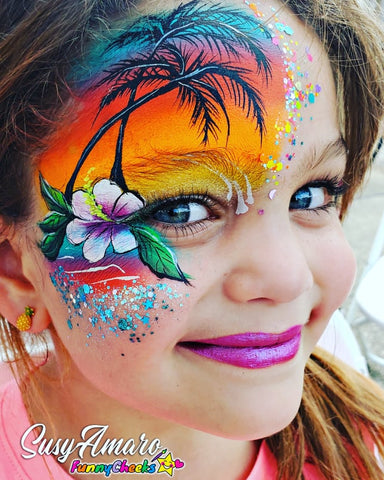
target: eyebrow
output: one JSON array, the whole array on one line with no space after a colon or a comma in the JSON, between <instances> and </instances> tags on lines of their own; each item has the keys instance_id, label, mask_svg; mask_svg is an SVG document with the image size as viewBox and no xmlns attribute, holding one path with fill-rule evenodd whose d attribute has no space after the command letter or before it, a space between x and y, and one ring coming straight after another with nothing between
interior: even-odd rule
<instances>
[{"instance_id":1,"label":"eyebrow","mask_svg":"<svg viewBox=\"0 0 384 480\"><path fill-rule=\"evenodd\" d=\"M239 159L235 158L232 152L222 149L210 149L199 151L175 151L158 153L156 157L143 157L138 161L145 162L154 162L155 166L149 174L155 176L164 172L179 170L184 171L187 164L204 166L212 171L219 169L219 172L230 177L240 173L244 173L238 164L240 163Z\"/></svg>"},{"instance_id":2,"label":"eyebrow","mask_svg":"<svg viewBox=\"0 0 384 480\"><path fill-rule=\"evenodd\" d=\"M201 178L190 176L188 181L193 183L198 178L201 186L208 180L211 188L214 184L221 189L223 185L228 191L227 197L232 198L232 192L241 195L246 195L249 200L252 196L252 190L260 187L264 181L265 169L258 153L240 152L239 156L233 151L221 148L207 150L160 152L154 155L136 158L136 162L130 164L130 168L135 169L136 182L145 181L148 187L151 181L156 182L165 174L174 176L178 172L184 173L191 168L203 168L207 174L201 173ZM159 191L158 185L154 185L154 190L147 193L147 201L152 193ZM213 183L211 175L215 176L218 181ZM169 189L167 182L162 185Z\"/></svg>"},{"instance_id":3,"label":"eyebrow","mask_svg":"<svg viewBox=\"0 0 384 480\"><path fill-rule=\"evenodd\" d=\"M308 170L314 169L320 165L328 159L342 157L346 157L347 153L347 147L345 141L340 135L338 138L328 143L321 148L320 152L318 152L316 147L312 148L308 157L308 158L304 164L304 168Z\"/></svg>"}]
</instances>

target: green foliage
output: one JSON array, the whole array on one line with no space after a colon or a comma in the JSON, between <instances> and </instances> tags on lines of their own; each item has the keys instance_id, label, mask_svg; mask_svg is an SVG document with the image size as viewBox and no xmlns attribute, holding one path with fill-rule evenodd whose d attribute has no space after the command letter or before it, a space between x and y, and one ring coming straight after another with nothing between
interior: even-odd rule
<instances>
[{"instance_id":1,"label":"green foliage","mask_svg":"<svg viewBox=\"0 0 384 480\"><path fill-rule=\"evenodd\" d=\"M39 223L39 226L44 233L52 233L56 231L68 223L68 216L62 214L57 212L49 212L46 216L43 221Z\"/></svg>"},{"instance_id":2,"label":"green foliage","mask_svg":"<svg viewBox=\"0 0 384 480\"><path fill-rule=\"evenodd\" d=\"M139 254L141 260L146 265L160 278L164 278L164 277L181 281L189 285L188 277L181 270L177 262L176 256L172 250L166 244L164 240L158 232L151 227L146 225L133 225L131 228L131 232L137 241Z\"/></svg>"},{"instance_id":3,"label":"green foliage","mask_svg":"<svg viewBox=\"0 0 384 480\"><path fill-rule=\"evenodd\" d=\"M54 261L58 256L66 235L66 226L75 218L71 207L65 198L62 192L49 185L47 181L40 174L40 184L42 196L47 206L50 210L43 220L38 224L44 235L42 240L39 245L43 253L48 260ZM151 227L145 224L137 225L129 225L129 229L134 236L137 242L139 255L143 263L147 266L160 278L164 277L181 281L189 285L188 277L181 270L177 262L176 255L157 231Z\"/></svg>"},{"instance_id":4,"label":"green foliage","mask_svg":"<svg viewBox=\"0 0 384 480\"><path fill-rule=\"evenodd\" d=\"M40 173L40 187L42 196L48 208L51 210L38 225L44 234L43 238L39 245L40 248L47 259L52 261L56 259L58 255L66 234L66 227L70 221L74 218L71 206L69 204L61 191L49 185Z\"/></svg>"},{"instance_id":5,"label":"green foliage","mask_svg":"<svg viewBox=\"0 0 384 480\"><path fill-rule=\"evenodd\" d=\"M54 233L50 233L45 235L39 245L40 248L45 256L48 260L52 261L56 260L65 237L65 228L62 228Z\"/></svg>"},{"instance_id":6,"label":"green foliage","mask_svg":"<svg viewBox=\"0 0 384 480\"><path fill-rule=\"evenodd\" d=\"M44 200L48 208L52 211L66 215L73 212L65 197L63 193L57 189L49 185L40 173L40 183L41 193Z\"/></svg>"}]
</instances>

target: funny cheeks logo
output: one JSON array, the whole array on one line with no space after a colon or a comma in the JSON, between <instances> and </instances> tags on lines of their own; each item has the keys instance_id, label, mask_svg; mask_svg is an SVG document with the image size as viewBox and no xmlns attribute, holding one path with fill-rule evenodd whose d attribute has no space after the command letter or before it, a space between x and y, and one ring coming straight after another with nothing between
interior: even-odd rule
<instances>
[{"instance_id":1,"label":"funny cheeks logo","mask_svg":"<svg viewBox=\"0 0 384 480\"><path fill-rule=\"evenodd\" d=\"M167 453L167 449L164 449L150 461L144 459L142 463L133 463L129 464L126 459L122 460L117 460L110 464L93 464L81 463L79 459L73 460L70 467L69 474L95 473L98 474L103 473L107 478L112 474L141 473L146 474L165 473L172 477L175 471L184 468L184 462L178 458L174 459L171 452Z\"/></svg>"},{"instance_id":2,"label":"funny cheeks logo","mask_svg":"<svg viewBox=\"0 0 384 480\"><path fill-rule=\"evenodd\" d=\"M164 473L172 477L175 471L184 468L184 462L179 458L174 458L172 452L161 446L160 439L156 438L149 440L143 432L137 439L131 438L125 439L105 438L109 427L105 425L91 425L84 427L80 433L80 441L74 438L70 439L55 439L46 437L46 426L42 424L36 424L29 427L21 437L20 444L23 451L20 455L26 460L31 459L37 456L54 456L59 463L65 463L72 454L76 458L70 462L69 474L103 474L106 478L113 474L151 474ZM105 455L117 457L127 457L124 459L117 459L110 463L84 463L85 455L93 459L101 455ZM132 456L139 456L143 458L139 463L132 463Z\"/></svg>"}]
</instances>

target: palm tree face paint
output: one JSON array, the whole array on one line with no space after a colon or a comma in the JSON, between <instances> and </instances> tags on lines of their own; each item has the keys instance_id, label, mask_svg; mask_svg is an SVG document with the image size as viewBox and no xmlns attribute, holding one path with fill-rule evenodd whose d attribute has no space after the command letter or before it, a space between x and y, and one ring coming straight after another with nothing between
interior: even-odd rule
<instances>
[{"instance_id":1,"label":"palm tree face paint","mask_svg":"<svg viewBox=\"0 0 384 480\"><path fill-rule=\"evenodd\" d=\"M70 329L80 310L94 328L104 321L114 333L128 329L135 340L138 325L150 333L157 309L168 308L168 298L179 298L177 282L190 285L193 281L180 264L169 232L171 228L186 229L215 215L215 201L233 205L236 214L245 214L254 204L253 192L266 183L271 184L270 198L292 156L288 153L282 158L281 143L286 137L293 146L301 109L313 102L321 88L311 84L296 65L295 48L290 27L279 22L277 17L271 25L264 24L263 15L252 3L247 10L217 5L210 6L194 0L171 11L140 18L117 29L118 33L93 47L84 62L74 67L69 79L74 91L74 110L53 135L49 149L41 158L39 184L47 214L39 224L42 234L41 249L51 266L51 279L68 306ZM112 291L115 305L124 305L133 299L117 319L107 301Z\"/></svg>"}]
</instances>

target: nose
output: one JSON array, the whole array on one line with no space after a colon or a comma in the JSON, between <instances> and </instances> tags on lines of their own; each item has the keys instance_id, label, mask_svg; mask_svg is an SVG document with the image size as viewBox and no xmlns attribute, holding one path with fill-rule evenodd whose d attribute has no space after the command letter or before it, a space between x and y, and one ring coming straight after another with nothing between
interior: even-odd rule
<instances>
[{"instance_id":1,"label":"nose","mask_svg":"<svg viewBox=\"0 0 384 480\"><path fill-rule=\"evenodd\" d=\"M291 224L288 220L283 223L278 224L264 217L257 225L251 228L244 226L244 232L238 231L237 235L236 247L228 255L230 267L226 272L223 284L224 294L231 300L240 303L262 300L277 303L284 303L292 301L311 289L314 283L313 274L306 253L310 247L301 233L299 227Z\"/></svg>"}]
</instances>

